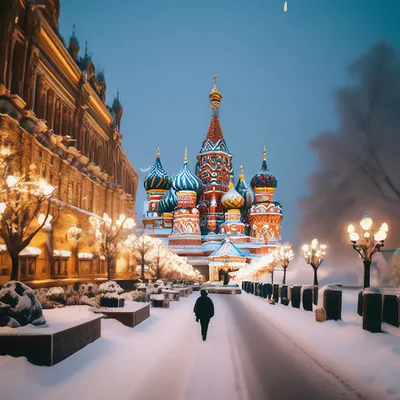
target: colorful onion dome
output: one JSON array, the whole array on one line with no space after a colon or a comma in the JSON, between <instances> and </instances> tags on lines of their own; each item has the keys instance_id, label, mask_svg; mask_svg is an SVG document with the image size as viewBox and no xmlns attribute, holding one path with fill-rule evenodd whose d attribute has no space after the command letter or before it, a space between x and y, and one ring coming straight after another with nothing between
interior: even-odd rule
<instances>
[{"instance_id":1,"label":"colorful onion dome","mask_svg":"<svg viewBox=\"0 0 400 400\"><path fill-rule=\"evenodd\" d=\"M187 148L185 150L184 164L180 172L174 177L172 184L173 187L177 192L182 191L193 191L199 194L202 190L203 186L201 180L194 174L190 171L188 167Z\"/></svg>"},{"instance_id":2,"label":"colorful onion dome","mask_svg":"<svg viewBox=\"0 0 400 400\"><path fill-rule=\"evenodd\" d=\"M221 200L221 203L225 209L240 209L245 204L245 200L244 199L237 191L234 187L233 178L232 174L230 177L229 190L229 191L225 193Z\"/></svg>"},{"instance_id":3,"label":"colorful onion dome","mask_svg":"<svg viewBox=\"0 0 400 400\"><path fill-rule=\"evenodd\" d=\"M171 179L168 174L163 168L160 160L160 156L159 147L157 149L156 158L155 162L144 179L144 187L146 191L155 190L159 189L162 190L168 190L171 186Z\"/></svg>"},{"instance_id":4,"label":"colorful onion dome","mask_svg":"<svg viewBox=\"0 0 400 400\"><path fill-rule=\"evenodd\" d=\"M237 183L235 188L238 193L243 197L245 202L243 208L247 209L248 208L252 205L253 201L253 195L251 190L247 185L245 181L243 170L243 166L241 164L240 168L240 172L239 179Z\"/></svg>"},{"instance_id":5,"label":"colorful onion dome","mask_svg":"<svg viewBox=\"0 0 400 400\"><path fill-rule=\"evenodd\" d=\"M171 187L169 190L161 200L158 204L157 211L157 213L161 214L166 213L172 213L175 209L178 203L178 201L175 190Z\"/></svg>"},{"instance_id":6,"label":"colorful onion dome","mask_svg":"<svg viewBox=\"0 0 400 400\"><path fill-rule=\"evenodd\" d=\"M211 105L213 112L218 112L219 106L220 108L220 103L222 99L222 97L221 93L218 92L216 85L217 75L214 75L214 86L212 90L209 95L209 97Z\"/></svg>"},{"instance_id":7,"label":"colorful onion dome","mask_svg":"<svg viewBox=\"0 0 400 400\"><path fill-rule=\"evenodd\" d=\"M264 150L263 161L261 169L251 180L250 184L253 189L260 188L276 188L277 186L277 180L276 178L268 169L266 161L266 148L264 145Z\"/></svg>"}]
</instances>

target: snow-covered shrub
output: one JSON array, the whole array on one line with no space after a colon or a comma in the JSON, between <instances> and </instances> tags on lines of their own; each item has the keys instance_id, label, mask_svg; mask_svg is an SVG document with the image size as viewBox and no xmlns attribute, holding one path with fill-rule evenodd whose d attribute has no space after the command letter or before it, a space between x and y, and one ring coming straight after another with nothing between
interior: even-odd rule
<instances>
[{"instance_id":1,"label":"snow-covered shrub","mask_svg":"<svg viewBox=\"0 0 400 400\"><path fill-rule=\"evenodd\" d=\"M116 282L112 281L107 281L99 286L100 300L100 307L124 307L124 296L122 296L123 290Z\"/></svg>"},{"instance_id":2,"label":"snow-covered shrub","mask_svg":"<svg viewBox=\"0 0 400 400\"><path fill-rule=\"evenodd\" d=\"M61 287L52 287L48 290L47 295L47 297L51 300L64 304L66 303L66 297L64 289Z\"/></svg>"},{"instance_id":3,"label":"snow-covered shrub","mask_svg":"<svg viewBox=\"0 0 400 400\"><path fill-rule=\"evenodd\" d=\"M116 282L112 281L107 281L100 285L98 289L99 293L115 293L119 294L123 293L123 290Z\"/></svg>"},{"instance_id":4,"label":"snow-covered shrub","mask_svg":"<svg viewBox=\"0 0 400 400\"><path fill-rule=\"evenodd\" d=\"M6 283L0 291L0 326L18 327L30 324L37 325L41 325L46 323L45 317L43 316L41 304L36 297L33 290L26 285L18 281L11 281Z\"/></svg>"},{"instance_id":5,"label":"snow-covered shrub","mask_svg":"<svg viewBox=\"0 0 400 400\"><path fill-rule=\"evenodd\" d=\"M144 292L137 290L133 291L130 291L132 292L125 294L125 296L129 296L132 300L132 301L141 302L148 302L149 300L149 295ZM124 297L128 300L130 298L126 297Z\"/></svg>"}]
</instances>

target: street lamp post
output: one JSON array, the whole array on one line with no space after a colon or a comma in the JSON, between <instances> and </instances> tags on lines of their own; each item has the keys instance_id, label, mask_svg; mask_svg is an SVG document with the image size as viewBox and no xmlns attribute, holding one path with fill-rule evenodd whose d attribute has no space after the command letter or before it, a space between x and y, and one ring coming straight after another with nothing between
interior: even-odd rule
<instances>
[{"instance_id":1,"label":"street lamp post","mask_svg":"<svg viewBox=\"0 0 400 400\"><path fill-rule=\"evenodd\" d=\"M373 254L380 251L381 247L384 247L384 242L387 236L388 227L387 223L383 223L378 230L373 229L373 222L366 212L365 217L360 222L361 227L364 232L361 234L357 233L354 226L350 224L347 229L349 236L350 243L352 244L354 250L358 252L364 263L364 289L370 287L370 268Z\"/></svg>"},{"instance_id":2,"label":"street lamp post","mask_svg":"<svg viewBox=\"0 0 400 400\"><path fill-rule=\"evenodd\" d=\"M292 249L291 244L287 243L286 243L282 245L281 245L279 249L276 251L275 256L276 259L281 265L284 270L283 280L282 282L284 286L286 283L286 271L289 264L293 259L294 257L294 253Z\"/></svg>"},{"instance_id":3,"label":"street lamp post","mask_svg":"<svg viewBox=\"0 0 400 400\"><path fill-rule=\"evenodd\" d=\"M317 271L319 267L323 261L326 251L327 246L323 244L319 244L317 239L313 239L310 246L306 244L302 247L305 259L307 264L311 265L314 271L314 287L313 294L314 304L317 305L318 303L318 298L316 292L318 286L318 282Z\"/></svg>"}]
</instances>

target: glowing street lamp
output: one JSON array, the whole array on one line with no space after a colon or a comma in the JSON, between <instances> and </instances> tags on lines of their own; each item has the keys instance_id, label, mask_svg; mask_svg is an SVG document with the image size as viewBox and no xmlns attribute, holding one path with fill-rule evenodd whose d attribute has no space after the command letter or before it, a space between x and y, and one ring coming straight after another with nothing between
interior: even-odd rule
<instances>
[{"instance_id":1,"label":"glowing street lamp","mask_svg":"<svg viewBox=\"0 0 400 400\"><path fill-rule=\"evenodd\" d=\"M287 284L286 283L286 271L289 264L293 259L294 257L294 253L292 249L291 244L287 243L286 243L282 245L281 245L279 249L275 252L275 258L277 262L281 264L281 265L284 270L283 281L283 285Z\"/></svg>"},{"instance_id":2,"label":"glowing street lamp","mask_svg":"<svg viewBox=\"0 0 400 400\"><path fill-rule=\"evenodd\" d=\"M354 226L350 224L347 229L349 236L350 243L352 244L354 250L358 252L364 263L364 288L370 287L370 268L373 254L380 251L381 247L384 247L384 242L387 236L388 228L389 230L387 223L383 223L378 230L373 228L373 222L366 212L364 217L360 222L360 226L364 232L359 234L356 231Z\"/></svg>"},{"instance_id":3,"label":"glowing street lamp","mask_svg":"<svg viewBox=\"0 0 400 400\"><path fill-rule=\"evenodd\" d=\"M307 264L311 265L314 271L314 291L313 289L314 304L318 304L318 299L316 293L316 287L318 286L318 282L317 271L322 262L323 262L326 251L327 246L323 244L319 244L317 239L313 239L310 246L306 244L302 246L303 253Z\"/></svg>"}]
</instances>

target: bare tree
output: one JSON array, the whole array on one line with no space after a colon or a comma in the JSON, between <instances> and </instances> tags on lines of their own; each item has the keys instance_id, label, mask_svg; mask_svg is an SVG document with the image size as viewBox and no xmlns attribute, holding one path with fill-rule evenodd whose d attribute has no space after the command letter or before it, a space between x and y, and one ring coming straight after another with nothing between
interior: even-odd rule
<instances>
[{"instance_id":1,"label":"bare tree","mask_svg":"<svg viewBox=\"0 0 400 400\"><path fill-rule=\"evenodd\" d=\"M168 269L168 262L170 258L173 253L168 249L165 243L161 240L157 239L153 239L154 241L152 250L149 253L149 257L148 264L150 267L150 274L156 279L160 279L166 277L166 273Z\"/></svg>"},{"instance_id":2,"label":"bare tree","mask_svg":"<svg viewBox=\"0 0 400 400\"><path fill-rule=\"evenodd\" d=\"M145 265L150 263L150 259L151 253L154 249L155 243L155 239L151 237L146 235L142 235L138 237L134 235L130 235L127 241L126 240L126 245L129 250L132 257L141 267L141 278L144 279Z\"/></svg>"},{"instance_id":3,"label":"bare tree","mask_svg":"<svg viewBox=\"0 0 400 400\"><path fill-rule=\"evenodd\" d=\"M89 221L95 230L95 236L100 248L100 253L106 258L107 264L107 279L111 281L113 263L119 252L123 249L125 240L128 234L136 224L132 218L128 218L123 214L116 220L114 220L104 213L102 218L95 216L90 216Z\"/></svg>"},{"instance_id":4,"label":"bare tree","mask_svg":"<svg viewBox=\"0 0 400 400\"><path fill-rule=\"evenodd\" d=\"M43 181L35 181L31 179L30 173L19 175L9 173L13 155L7 147L2 147L0 151L0 167L1 171L0 184L0 235L3 239L12 261L11 280L19 280L19 254L25 249L40 230L47 224L51 218L50 214L51 198L54 192L55 188Z\"/></svg>"}]
</instances>

